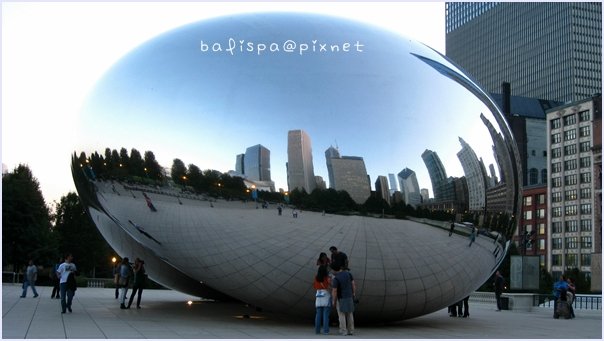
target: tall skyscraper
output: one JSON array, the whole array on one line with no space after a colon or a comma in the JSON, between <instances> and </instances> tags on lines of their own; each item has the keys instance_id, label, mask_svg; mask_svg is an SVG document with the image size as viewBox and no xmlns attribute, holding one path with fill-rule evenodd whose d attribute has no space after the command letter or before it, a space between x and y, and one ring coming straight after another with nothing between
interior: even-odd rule
<instances>
[{"instance_id":1,"label":"tall skyscraper","mask_svg":"<svg viewBox=\"0 0 604 341\"><path fill-rule=\"evenodd\" d=\"M441 161L436 152L426 149L421 156L425 164L429 174L432 186L435 201L445 200L445 195L447 183L448 183L446 171Z\"/></svg>"},{"instance_id":2,"label":"tall skyscraper","mask_svg":"<svg viewBox=\"0 0 604 341\"><path fill-rule=\"evenodd\" d=\"M512 83L514 95L567 102L581 100L601 92L602 28L602 10L600 2L506 2L491 3L451 2L446 4L446 55L459 65L489 93L498 93L503 81Z\"/></svg>"},{"instance_id":3,"label":"tall skyscraper","mask_svg":"<svg viewBox=\"0 0 604 341\"><path fill-rule=\"evenodd\" d=\"M429 190L425 188L422 188L420 191L422 197L422 201L425 203L428 202L429 198Z\"/></svg>"},{"instance_id":4,"label":"tall skyscraper","mask_svg":"<svg viewBox=\"0 0 604 341\"><path fill-rule=\"evenodd\" d=\"M236 157L236 161L235 170L238 174L242 175L245 174L244 162L245 154L238 154Z\"/></svg>"},{"instance_id":5,"label":"tall skyscraper","mask_svg":"<svg viewBox=\"0 0 604 341\"><path fill-rule=\"evenodd\" d=\"M399 190L398 184L395 174L391 173L388 174L389 185L390 195L392 196L395 192Z\"/></svg>"},{"instance_id":6,"label":"tall skyscraper","mask_svg":"<svg viewBox=\"0 0 604 341\"><path fill-rule=\"evenodd\" d=\"M486 203L486 191L487 185L486 178L486 172L483 171L484 167L479 160L471 146L460 137L459 138L460 144L462 145L462 149L457 154L465 174L468 191L469 210L475 212L484 210Z\"/></svg>"},{"instance_id":7,"label":"tall skyscraper","mask_svg":"<svg viewBox=\"0 0 604 341\"><path fill-rule=\"evenodd\" d=\"M591 275L593 264L598 272L592 275L601 278L601 252L596 252L596 244L601 238L601 207L595 208L596 198L601 196L601 181L595 167L597 158L601 159L601 155L595 155L594 143L601 139L601 124L598 132L595 123L601 119L601 95L592 99L575 102L552 110L547 113L548 155L548 162L551 172L547 186L550 200L550 208L547 212L547 219L551 227L548 232L551 247L548 251L548 258L552 260L547 266L554 276L562 274L565 270L576 268L587 275ZM595 217L598 209L600 217ZM596 195L599 187L600 195Z\"/></svg>"},{"instance_id":8,"label":"tall skyscraper","mask_svg":"<svg viewBox=\"0 0 604 341\"><path fill-rule=\"evenodd\" d=\"M287 174L289 191L293 191L295 188L304 189L307 193L311 193L316 187L312 156L311 141L309 135L304 130L292 130L288 132L288 151Z\"/></svg>"},{"instance_id":9,"label":"tall skyscraper","mask_svg":"<svg viewBox=\"0 0 604 341\"><path fill-rule=\"evenodd\" d=\"M414 171L408 168L404 168L398 175L399 182L401 191L403 195L403 199L405 203L414 207L415 208L422 203L422 199L416 175Z\"/></svg>"},{"instance_id":10,"label":"tall skyscraper","mask_svg":"<svg viewBox=\"0 0 604 341\"><path fill-rule=\"evenodd\" d=\"M385 200L389 205L391 201L390 198L390 191L388 185L388 179L384 176L378 176L377 181L376 179L375 186L377 197Z\"/></svg>"},{"instance_id":11,"label":"tall skyscraper","mask_svg":"<svg viewBox=\"0 0 604 341\"><path fill-rule=\"evenodd\" d=\"M259 144L248 148L247 147L245 155L243 159L244 163L244 173L248 179L258 181L271 181L270 168L270 151L265 147Z\"/></svg>"},{"instance_id":12,"label":"tall skyscraper","mask_svg":"<svg viewBox=\"0 0 604 341\"><path fill-rule=\"evenodd\" d=\"M328 172L329 180L329 188L335 188L334 186L333 171L333 167L331 161L332 158L340 158L340 154L337 148L330 146L325 152L326 164Z\"/></svg>"},{"instance_id":13,"label":"tall skyscraper","mask_svg":"<svg viewBox=\"0 0 604 341\"><path fill-rule=\"evenodd\" d=\"M333 176L334 182L334 189L338 191L342 190L346 191L357 204L363 204L369 197L371 193L371 188L364 161L362 157L345 156L338 158L332 158L331 161L333 174L329 177Z\"/></svg>"}]
</instances>

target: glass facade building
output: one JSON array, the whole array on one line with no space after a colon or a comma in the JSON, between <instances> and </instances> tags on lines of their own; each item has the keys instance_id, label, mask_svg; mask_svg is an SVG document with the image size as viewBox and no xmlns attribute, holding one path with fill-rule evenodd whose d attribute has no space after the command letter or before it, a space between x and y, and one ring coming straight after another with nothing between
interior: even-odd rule
<instances>
[{"instance_id":1,"label":"glass facade building","mask_svg":"<svg viewBox=\"0 0 604 341\"><path fill-rule=\"evenodd\" d=\"M487 91L493 93L501 93L501 82L511 82L513 95L567 102L585 99L601 92L602 36L602 14L601 3L572 2L472 3L446 3L446 55L466 71Z\"/></svg>"}]
</instances>

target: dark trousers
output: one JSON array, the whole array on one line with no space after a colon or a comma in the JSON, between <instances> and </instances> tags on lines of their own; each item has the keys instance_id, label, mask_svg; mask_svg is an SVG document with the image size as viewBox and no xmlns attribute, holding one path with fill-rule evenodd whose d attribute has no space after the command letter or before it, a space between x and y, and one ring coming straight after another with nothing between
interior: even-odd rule
<instances>
[{"instance_id":1,"label":"dark trousers","mask_svg":"<svg viewBox=\"0 0 604 341\"><path fill-rule=\"evenodd\" d=\"M464 310L463 317L469 317L469 296L463 299L463 306Z\"/></svg>"},{"instance_id":2,"label":"dark trousers","mask_svg":"<svg viewBox=\"0 0 604 341\"><path fill-rule=\"evenodd\" d=\"M58 278L54 280L53 286L53 290L51 294L51 298L55 298L55 295L58 299L60 296L60 289L59 284L59 280Z\"/></svg>"},{"instance_id":3,"label":"dark trousers","mask_svg":"<svg viewBox=\"0 0 604 341\"><path fill-rule=\"evenodd\" d=\"M138 292L137 301L137 307L141 306L140 305L143 288L141 285L140 287L135 285L134 285L132 289L131 296L129 300L129 302L127 306L129 308L131 305L134 299L134 297Z\"/></svg>"},{"instance_id":4,"label":"dark trousers","mask_svg":"<svg viewBox=\"0 0 604 341\"><path fill-rule=\"evenodd\" d=\"M496 298L497 310L501 310L502 309L501 298L501 292L496 291L495 294Z\"/></svg>"}]
</instances>

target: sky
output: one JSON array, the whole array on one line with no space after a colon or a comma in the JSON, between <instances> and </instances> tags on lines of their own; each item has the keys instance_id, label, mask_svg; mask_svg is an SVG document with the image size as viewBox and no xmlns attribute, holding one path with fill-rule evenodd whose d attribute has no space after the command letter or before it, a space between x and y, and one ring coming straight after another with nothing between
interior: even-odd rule
<instances>
[{"instance_id":1,"label":"sky","mask_svg":"<svg viewBox=\"0 0 604 341\"><path fill-rule=\"evenodd\" d=\"M333 3L310 2L282 3L273 2L211 3L197 2L175 3L71 3L28 3L2 2L2 164L10 171L20 164L27 164L39 182L46 201L50 204L74 189L70 171L70 156L77 148L77 131L82 107L95 85L118 60L139 45L160 34L183 25L205 19L235 13L278 11L309 12L333 15L370 23L417 40L444 54L445 50L444 15L444 3L358 3L337 2ZM161 164L169 167L172 163L160 160ZM326 148L317 145L320 154ZM185 163L197 163L183 157ZM321 160L314 163L325 163Z\"/></svg>"}]
</instances>

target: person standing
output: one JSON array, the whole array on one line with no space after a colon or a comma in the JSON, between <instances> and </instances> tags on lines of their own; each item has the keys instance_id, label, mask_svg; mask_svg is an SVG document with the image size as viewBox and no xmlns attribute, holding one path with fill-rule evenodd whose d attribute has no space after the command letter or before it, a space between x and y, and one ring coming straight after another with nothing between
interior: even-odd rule
<instances>
[{"instance_id":1,"label":"person standing","mask_svg":"<svg viewBox=\"0 0 604 341\"><path fill-rule=\"evenodd\" d=\"M570 317L575 319L575 315L573 305L576 298L576 288L574 282L574 280L570 278L567 279L568 287L567 296L567 300L569 307Z\"/></svg>"},{"instance_id":2,"label":"person standing","mask_svg":"<svg viewBox=\"0 0 604 341\"><path fill-rule=\"evenodd\" d=\"M144 261L136 257L134 265L134 278L132 290L129 302L126 308L129 309L133 301L135 296L138 291L137 304L137 309L141 309L140 305L143 289L145 285L146 279L146 274L144 265Z\"/></svg>"},{"instance_id":3,"label":"person standing","mask_svg":"<svg viewBox=\"0 0 604 341\"><path fill-rule=\"evenodd\" d=\"M130 280L132 276L132 269L129 263L128 257L124 257L122 261L119 271L119 283L121 292L120 305L120 309L126 309L125 302L129 284Z\"/></svg>"},{"instance_id":4,"label":"person standing","mask_svg":"<svg viewBox=\"0 0 604 341\"><path fill-rule=\"evenodd\" d=\"M66 308L71 314L72 310L72 300L74 295L74 291L69 289L67 282L69 277L72 272L74 273L78 270L73 262L73 258L72 254L67 254L63 263L59 267L57 271L57 275L60 279L60 294L62 311L63 315L66 311Z\"/></svg>"},{"instance_id":5,"label":"person standing","mask_svg":"<svg viewBox=\"0 0 604 341\"><path fill-rule=\"evenodd\" d=\"M451 221L449 235L449 237L451 237L453 232L454 232L455 225L454 221Z\"/></svg>"},{"instance_id":6,"label":"person standing","mask_svg":"<svg viewBox=\"0 0 604 341\"><path fill-rule=\"evenodd\" d=\"M475 241L476 236L477 232L475 227L472 227L472 230L469 237L470 238L470 242L468 246L468 247L472 247L471 246Z\"/></svg>"},{"instance_id":7,"label":"person standing","mask_svg":"<svg viewBox=\"0 0 604 341\"><path fill-rule=\"evenodd\" d=\"M324 266L329 266L330 264L330 260L326 253L325 252L321 252L318 259L317 260L316 265L319 266L326 265Z\"/></svg>"},{"instance_id":8,"label":"person standing","mask_svg":"<svg viewBox=\"0 0 604 341\"><path fill-rule=\"evenodd\" d=\"M37 268L33 261L34 260L29 260L24 279L22 295L20 297L25 299L28 287L29 286L31 286L35 298L39 296L36 290L35 286L35 282L37 279Z\"/></svg>"},{"instance_id":9,"label":"person standing","mask_svg":"<svg viewBox=\"0 0 604 341\"><path fill-rule=\"evenodd\" d=\"M559 281L555 282L553 286L555 299L554 318L558 319L561 315L566 318L570 318L570 309L568 308L567 293L569 289L568 283L565 276L561 275Z\"/></svg>"},{"instance_id":10,"label":"person standing","mask_svg":"<svg viewBox=\"0 0 604 341\"><path fill-rule=\"evenodd\" d=\"M315 333L319 334L321 330L321 323L323 326L323 335L329 335L329 321L331 306L330 279L328 269L326 264L319 266L318 271L314 279L313 287L316 291L316 296L315 305L316 309L315 322Z\"/></svg>"},{"instance_id":11,"label":"person standing","mask_svg":"<svg viewBox=\"0 0 604 341\"><path fill-rule=\"evenodd\" d=\"M500 272L496 271L494 282L494 286L496 299L497 309L496 311L500 311L502 309L501 298L502 293L504 288L504 279Z\"/></svg>"},{"instance_id":12,"label":"person standing","mask_svg":"<svg viewBox=\"0 0 604 341\"><path fill-rule=\"evenodd\" d=\"M51 295L51 299L55 298L60 299L60 288L59 283L60 285L60 279L57 274L58 269L63 260L62 258L59 258L57 263L54 266L54 268L51 274L51 278L53 282L53 289Z\"/></svg>"},{"instance_id":13,"label":"person standing","mask_svg":"<svg viewBox=\"0 0 604 341\"><path fill-rule=\"evenodd\" d=\"M343 252L339 251L338 250L336 246L331 246L329 249L331 253L331 264L332 268L333 268L337 267L343 270L349 270L348 263L348 259L347 255Z\"/></svg>"},{"instance_id":14,"label":"person standing","mask_svg":"<svg viewBox=\"0 0 604 341\"><path fill-rule=\"evenodd\" d=\"M334 278L332 280L332 305L336 307L338 314L340 335L354 335L354 300L356 288L352 274L348 271L343 271L339 266L331 266L335 272Z\"/></svg>"}]
</instances>

